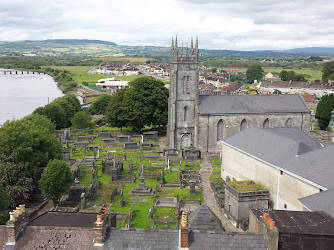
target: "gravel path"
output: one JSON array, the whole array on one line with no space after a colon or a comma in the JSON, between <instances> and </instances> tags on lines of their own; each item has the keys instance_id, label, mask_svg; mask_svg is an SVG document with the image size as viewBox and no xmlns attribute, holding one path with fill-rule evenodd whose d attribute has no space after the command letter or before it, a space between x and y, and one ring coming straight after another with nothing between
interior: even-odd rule
<instances>
[{"instance_id":1,"label":"gravel path","mask_svg":"<svg viewBox=\"0 0 334 250\"><path fill-rule=\"evenodd\" d=\"M203 196L205 204L217 215L226 231L231 232L243 232L243 230L239 228L234 227L232 224L224 215L214 196L214 193L210 185L210 182L209 177L212 171L212 167L208 157L206 156L202 156L203 158L200 168L201 181L203 189Z\"/></svg>"}]
</instances>

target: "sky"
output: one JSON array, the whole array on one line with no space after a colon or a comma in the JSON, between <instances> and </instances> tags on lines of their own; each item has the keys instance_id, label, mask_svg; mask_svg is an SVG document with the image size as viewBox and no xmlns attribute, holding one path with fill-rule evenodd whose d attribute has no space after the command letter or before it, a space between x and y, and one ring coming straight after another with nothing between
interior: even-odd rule
<instances>
[{"instance_id":1,"label":"sky","mask_svg":"<svg viewBox=\"0 0 334 250\"><path fill-rule=\"evenodd\" d=\"M198 36L200 48L205 49L248 50L265 50L270 49L279 50L304 47L334 47L334 1L326 0L283 0L277 1L263 0L143 0L6 0L0 4L0 41L36 40L55 39L94 39L114 42L120 45L155 46L170 46L172 37L177 35L179 44L189 44L192 36Z\"/></svg>"}]
</instances>

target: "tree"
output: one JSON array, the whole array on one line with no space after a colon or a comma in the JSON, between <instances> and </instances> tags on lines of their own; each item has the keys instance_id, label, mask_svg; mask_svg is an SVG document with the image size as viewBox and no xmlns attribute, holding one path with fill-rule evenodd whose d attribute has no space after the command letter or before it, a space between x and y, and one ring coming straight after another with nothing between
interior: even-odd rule
<instances>
[{"instance_id":1,"label":"tree","mask_svg":"<svg viewBox=\"0 0 334 250\"><path fill-rule=\"evenodd\" d=\"M97 98L88 109L88 111L92 114L101 115L105 115L106 113L106 109L111 98L112 98L111 95L107 94L103 94Z\"/></svg>"},{"instance_id":2,"label":"tree","mask_svg":"<svg viewBox=\"0 0 334 250\"><path fill-rule=\"evenodd\" d=\"M39 182L39 185L44 195L52 200L55 207L59 202L60 198L66 193L67 193L71 184L73 180L69 165L65 161L57 160L51 160L48 164Z\"/></svg>"},{"instance_id":3,"label":"tree","mask_svg":"<svg viewBox=\"0 0 334 250\"><path fill-rule=\"evenodd\" d=\"M7 162L11 162L15 163L25 172L28 177L37 177L39 171L38 167L45 167L50 159L59 159L61 155L61 145L55 133L55 127L45 116L34 114L19 120L5 122L0 129L0 161Z\"/></svg>"},{"instance_id":4,"label":"tree","mask_svg":"<svg viewBox=\"0 0 334 250\"><path fill-rule=\"evenodd\" d=\"M116 127L121 128L126 126L126 122L124 117L125 111L124 109L123 111L123 102L125 94L125 92L127 88L123 88L116 91L115 95L112 96L111 100L110 100L106 109L106 118L111 127Z\"/></svg>"},{"instance_id":5,"label":"tree","mask_svg":"<svg viewBox=\"0 0 334 250\"><path fill-rule=\"evenodd\" d=\"M1 225L6 224L7 220L8 220L8 216L9 204L7 195L3 186L4 185L0 183L0 223Z\"/></svg>"},{"instance_id":6,"label":"tree","mask_svg":"<svg viewBox=\"0 0 334 250\"><path fill-rule=\"evenodd\" d=\"M282 81L306 81L305 77L301 74L296 74L295 71L290 71L282 70L279 75L279 77L280 77Z\"/></svg>"},{"instance_id":7,"label":"tree","mask_svg":"<svg viewBox=\"0 0 334 250\"><path fill-rule=\"evenodd\" d=\"M321 130L325 130L327 128L331 118L331 113L334 107L334 94L329 94L331 95L326 95L322 97L317 106L317 108L315 118L318 119L318 123Z\"/></svg>"},{"instance_id":8,"label":"tree","mask_svg":"<svg viewBox=\"0 0 334 250\"><path fill-rule=\"evenodd\" d=\"M246 79L248 83L253 83L255 79L256 80L259 82L261 82L263 79L263 70L260 64L253 64L247 69L246 74Z\"/></svg>"},{"instance_id":9,"label":"tree","mask_svg":"<svg viewBox=\"0 0 334 250\"><path fill-rule=\"evenodd\" d=\"M281 94L283 93L279 90L278 89L274 89L273 94Z\"/></svg>"},{"instance_id":10,"label":"tree","mask_svg":"<svg viewBox=\"0 0 334 250\"><path fill-rule=\"evenodd\" d=\"M334 61L329 62L323 63L322 76L322 78L323 82L328 82L328 80L334 80Z\"/></svg>"},{"instance_id":11,"label":"tree","mask_svg":"<svg viewBox=\"0 0 334 250\"><path fill-rule=\"evenodd\" d=\"M71 120L75 113L76 113L82 110L81 107L80 103L76 96L75 96L71 94L67 94L67 95L57 98L52 102L46 106L37 108L33 113L43 115L47 117L55 124L56 128L56 129L60 129L70 127L71 125Z\"/></svg>"},{"instance_id":12,"label":"tree","mask_svg":"<svg viewBox=\"0 0 334 250\"><path fill-rule=\"evenodd\" d=\"M93 128L93 125L91 115L86 111L79 111L81 112L77 112L73 117L71 121L72 121L72 125L74 128L81 129L89 129Z\"/></svg>"},{"instance_id":13,"label":"tree","mask_svg":"<svg viewBox=\"0 0 334 250\"><path fill-rule=\"evenodd\" d=\"M1 188L3 188L6 194L8 201L9 208L12 209L19 205L24 203L29 199L30 193L33 189L33 179L26 177L25 172L17 165L13 163L4 162L0 162L0 178Z\"/></svg>"},{"instance_id":14,"label":"tree","mask_svg":"<svg viewBox=\"0 0 334 250\"><path fill-rule=\"evenodd\" d=\"M119 95L114 98L113 96L110 102L110 107L108 107L108 121L112 124L117 124L117 127L124 126L131 126L134 130L139 130L147 125L166 125L168 117L168 99L169 91L165 87L163 82L153 77L140 77L129 83L129 88L126 89ZM116 120L120 119L119 124ZM116 108L114 111L112 107Z\"/></svg>"},{"instance_id":15,"label":"tree","mask_svg":"<svg viewBox=\"0 0 334 250\"><path fill-rule=\"evenodd\" d=\"M213 73L217 73L217 71L218 71L216 67L215 67L211 69L212 74Z\"/></svg>"}]
</instances>

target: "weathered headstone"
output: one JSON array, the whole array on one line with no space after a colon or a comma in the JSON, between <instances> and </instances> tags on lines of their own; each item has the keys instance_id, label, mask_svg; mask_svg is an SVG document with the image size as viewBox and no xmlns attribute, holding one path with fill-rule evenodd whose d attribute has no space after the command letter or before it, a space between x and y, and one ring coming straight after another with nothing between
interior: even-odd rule
<instances>
[{"instance_id":1,"label":"weathered headstone","mask_svg":"<svg viewBox=\"0 0 334 250\"><path fill-rule=\"evenodd\" d=\"M81 209L85 209L86 205L86 194L84 193L82 193L80 197L81 199Z\"/></svg>"},{"instance_id":2,"label":"weathered headstone","mask_svg":"<svg viewBox=\"0 0 334 250\"><path fill-rule=\"evenodd\" d=\"M196 181L192 180L189 181L190 187L189 191L190 189L190 194L196 194L196 190L195 187Z\"/></svg>"}]
</instances>

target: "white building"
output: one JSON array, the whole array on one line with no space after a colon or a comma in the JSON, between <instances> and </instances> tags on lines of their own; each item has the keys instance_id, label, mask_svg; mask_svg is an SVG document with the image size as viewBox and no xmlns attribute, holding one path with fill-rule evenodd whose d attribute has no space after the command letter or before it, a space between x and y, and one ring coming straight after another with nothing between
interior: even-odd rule
<instances>
[{"instance_id":1,"label":"white building","mask_svg":"<svg viewBox=\"0 0 334 250\"><path fill-rule=\"evenodd\" d=\"M305 133L297 128L271 128L267 129L249 128L233 136L226 138L222 143L222 165L221 174L223 179L229 178L240 181L250 179L261 183L269 190L271 205L274 209L285 210L322 210L330 214L333 214L334 197L328 198L325 194L330 193L334 186L334 168L333 164L334 160L334 145L323 147L309 136ZM326 204L319 198L326 197L327 208L319 207L319 204Z\"/></svg>"},{"instance_id":2,"label":"white building","mask_svg":"<svg viewBox=\"0 0 334 250\"><path fill-rule=\"evenodd\" d=\"M121 89L128 86L128 82L130 81L125 81L113 78L104 78L106 79L101 79L96 83L96 87L97 87L101 89L108 91L106 92L110 92L114 93L117 89Z\"/></svg>"}]
</instances>

